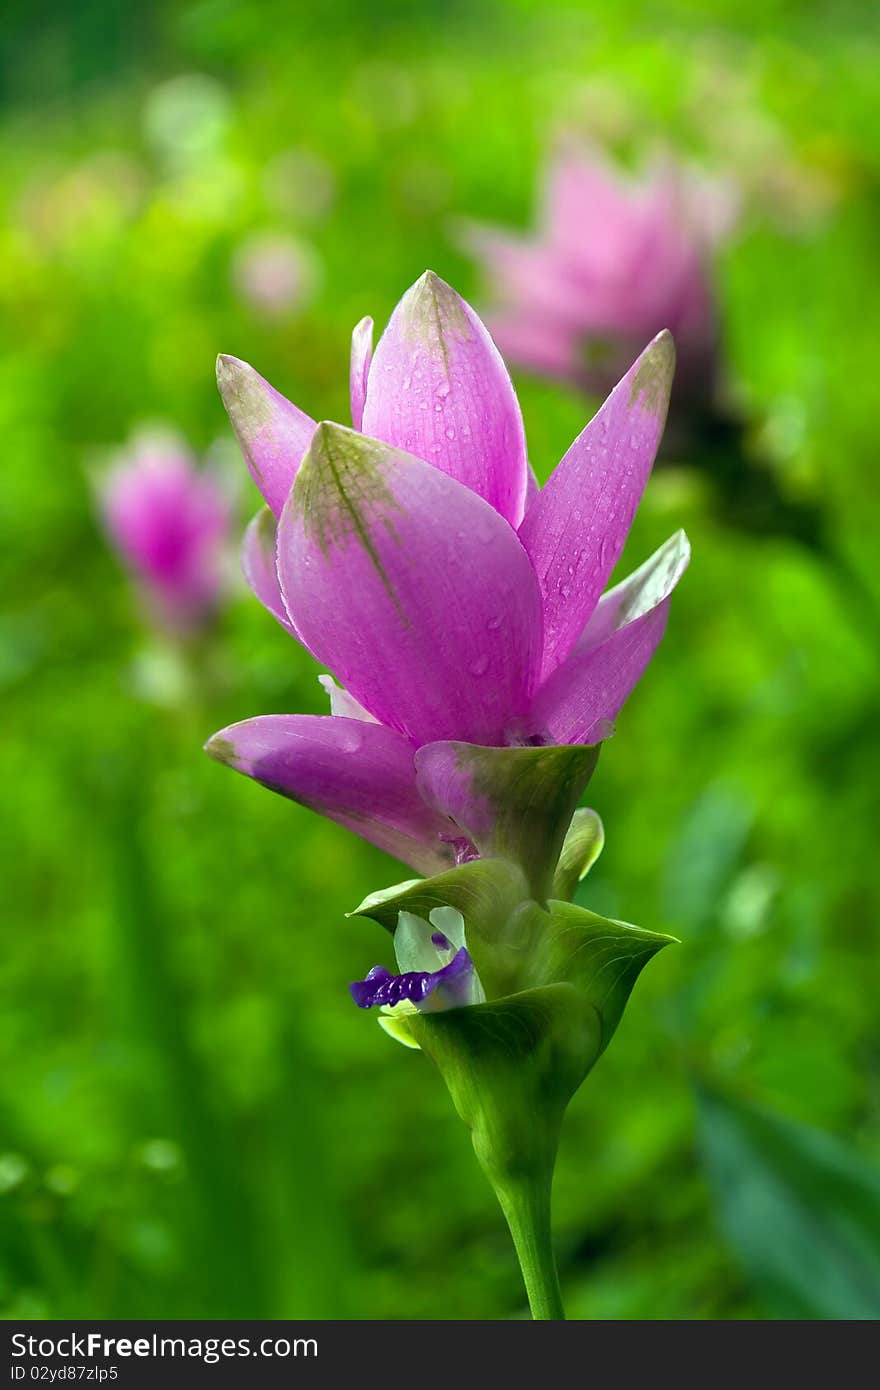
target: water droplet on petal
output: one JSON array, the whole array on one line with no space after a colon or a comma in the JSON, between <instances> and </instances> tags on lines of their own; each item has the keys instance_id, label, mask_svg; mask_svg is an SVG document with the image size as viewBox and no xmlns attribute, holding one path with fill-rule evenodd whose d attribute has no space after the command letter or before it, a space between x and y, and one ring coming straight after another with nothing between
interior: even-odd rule
<instances>
[{"instance_id":1,"label":"water droplet on petal","mask_svg":"<svg viewBox=\"0 0 880 1390\"><path fill-rule=\"evenodd\" d=\"M488 655L484 654L474 660L470 665L470 671L473 676L479 677L485 674L488 669L489 663L489 659Z\"/></svg>"}]
</instances>

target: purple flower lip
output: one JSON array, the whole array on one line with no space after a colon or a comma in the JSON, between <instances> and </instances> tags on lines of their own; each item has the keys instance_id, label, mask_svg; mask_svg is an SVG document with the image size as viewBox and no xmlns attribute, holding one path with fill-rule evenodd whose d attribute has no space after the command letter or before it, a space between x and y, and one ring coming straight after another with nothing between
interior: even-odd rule
<instances>
[{"instance_id":1,"label":"purple flower lip","mask_svg":"<svg viewBox=\"0 0 880 1390\"><path fill-rule=\"evenodd\" d=\"M378 1006L392 1008L402 1003L408 1003L417 1006L441 986L452 987L453 998L457 992L455 987L465 985L473 974L473 963L467 949L462 946L448 964L434 972L416 971L395 975L381 965L372 968L363 981L352 982L350 991L356 1004L363 1009Z\"/></svg>"},{"instance_id":2,"label":"purple flower lip","mask_svg":"<svg viewBox=\"0 0 880 1390\"><path fill-rule=\"evenodd\" d=\"M456 866L470 862L480 857L478 852L469 838L461 835L442 835L438 837L441 842L450 846L454 854Z\"/></svg>"}]
</instances>

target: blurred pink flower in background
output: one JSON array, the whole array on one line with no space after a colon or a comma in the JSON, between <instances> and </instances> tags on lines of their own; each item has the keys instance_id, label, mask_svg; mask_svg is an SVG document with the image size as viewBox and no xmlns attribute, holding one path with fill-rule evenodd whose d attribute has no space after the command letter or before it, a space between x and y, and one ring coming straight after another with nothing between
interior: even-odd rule
<instances>
[{"instance_id":1,"label":"blurred pink flower in background","mask_svg":"<svg viewBox=\"0 0 880 1390\"><path fill-rule=\"evenodd\" d=\"M326 216L332 208L336 197L336 178L332 166L315 150L293 147L276 154L267 165L262 178L263 193L267 203L275 214L285 219L314 222Z\"/></svg>"},{"instance_id":2,"label":"blurred pink flower in background","mask_svg":"<svg viewBox=\"0 0 880 1390\"><path fill-rule=\"evenodd\" d=\"M319 265L314 251L307 245L289 236L278 233L257 233L247 238L240 246L233 260L232 277L237 292L250 308L266 317L282 317L303 307L312 297L319 282Z\"/></svg>"},{"instance_id":3,"label":"blurred pink flower in background","mask_svg":"<svg viewBox=\"0 0 880 1390\"><path fill-rule=\"evenodd\" d=\"M667 157L636 174L613 166L593 145L568 138L559 144L544 176L539 225L533 234L470 223L463 228L463 241L482 263L495 303L486 321L508 361L600 394L611 388L645 342L666 327L674 334L678 357L677 393L702 398L711 393L717 364L718 334L716 308L709 266L711 250L733 225L736 208L732 188L696 175Z\"/></svg>"},{"instance_id":4,"label":"blurred pink flower in background","mask_svg":"<svg viewBox=\"0 0 880 1390\"><path fill-rule=\"evenodd\" d=\"M179 438L169 434L146 433L136 436L98 486L99 505L106 532L119 557L136 582L146 602L151 619L165 629L178 634L193 632L209 623L217 607L224 579L224 550L230 523L230 504L219 478L197 465L193 454Z\"/></svg>"}]
</instances>

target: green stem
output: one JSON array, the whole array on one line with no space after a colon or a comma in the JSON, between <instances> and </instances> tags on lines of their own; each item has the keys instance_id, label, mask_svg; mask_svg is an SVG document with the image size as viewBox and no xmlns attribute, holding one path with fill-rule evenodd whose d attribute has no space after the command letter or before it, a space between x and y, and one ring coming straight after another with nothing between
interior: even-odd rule
<instances>
[{"instance_id":1,"label":"green stem","mask_svg":"<svg viewBox=\"0 0 880 1390\"><path fill-rule=\"evenodd\" d=\"M523 1178L495 1184L495 1189L515 1245L533 1320L564 1320L565 1316L552 1242L550 1201L552 1177L552 1166L549 1172L540 1172Z\"/></svg>"}]
</instances>

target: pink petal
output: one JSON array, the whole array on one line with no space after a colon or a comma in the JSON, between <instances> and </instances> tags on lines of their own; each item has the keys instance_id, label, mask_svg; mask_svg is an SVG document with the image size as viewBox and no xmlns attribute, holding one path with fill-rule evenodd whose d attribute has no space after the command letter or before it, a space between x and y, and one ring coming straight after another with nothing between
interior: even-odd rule
<instances>
[{"instance_id":1,"label":"pink petal","mask_svg":"<svg viewBox=\"0 0 880 1390\"><path fill-rule=\"evenodd\" d=\"M543 199L543 228L549 242L561 253L578 261L586 255L592 269L612 275L624 252L621 244L633 219L630 203L631 195L627 183L595 148L566 140L557 152L547 171Z\"/></svg>"},{"instance_id":2,"label":"pink petal","mask_svg":"<svg viewBox=\"0 0 880 1390\"><path fill-rule=\"evenodd\" d=\"M285 601L304 642L363 706L381 721L420 742L455 737L485 743L502 742L508 721L527 707L534 684L541 644L540 594L528 559L514 532L488 503L451 477L419 459L335 424L320 424L280 521L277 564Z\"/></svg>"},{"instance_id":3,"label":"pink petal","mask_svg":"<svg viewBox=\"0 0 880 1390\"><path fill-rule=\"evenodd\" d=\"M352 423L355 430L360 430L362 426L368 379L373 349L373 319L365 316L356 326L352 334L350 369L350 392Z\"/></svg>"},{"instance_id":4,"label":"pink petal","mask_svg":"<svg viewBox=\"0 0 880 1390\"><path fill-rule=\"evenodd\" d=\"M279 516L315 427L315 422L279 393L249 365L233 357L221 355L217 360L217 380L221 396L240 447L256 484L275 515Z\"/></svg>"},{"instance_id":5,"label":"pink petal","mask_svg":"<svg viewBox=\"0 0 880 1390\"><path fill-rule=\"evenodd\" d=\"M399 302L377 347L370 372L363 418L363 431L429 462L479 494L516 527L523 514L527 474L526 448L520 409L510 378L494 343L477 315L449 286L428 271Z\"/></svg>"},{"instance_id":6,"label":"pink petal","mask_svg":"<svg viewBox=\"0 0 880 1390\"><path fill-rule=\"evenodd\" d=\"M591 321L591 296L596 287L591 284L589 296L573 275L575 267L560 254L559 249L544 241L477 224L468 224L463 230L463 244L482 261L488 279L494 288L499 308L490 321L492 336L501 345L495 326L500 322L508 330L523 318L528 326L544 324L555 330L567 332L569 339L576 330L582 333L588 329Z\"/></svg>"},{"instance_id":7,"label":"pink petal","mask_svg":"<svg viewBox=\"0 0 880 1390\"><path fill-rule=\"evenodd\" d=\"M453 849L439 837L448 831L447 821L427 807L416 789L412 747L403 737L379 725L329 716L271 715L250 719L229 727L214 735L205 747L209 755L283 795L339 823L425 874L434 874L453 865Z\"/></svg>"},{"instance_id":8,"label":"pink petal","mask_svg":"<svg viewBox=\"0 0 880 1390\"><path fill-rule=\"evenodd\" d=\"M544 603L545 640L542 670L546 676L568 655L594 609L607 580L620 555L650 471L663 430L674 366L674 348L670 334L664 330L652 341L568 451L525 515L519 534L539 579Z\"/></svg>"},{"instance_id":9,"label":"pink petal","mask_svg":"<svg viewBox=\"0 0 880 1390\"><path fill-rule=\"evenodd\" d=\"M288 632L297 637L296 631L285 608L277 576L275 557L276 520L269 507L263 507L250 522L244 534L241 557L242 570L246 581L253 592L263 605Z\"/></svg>"},{"instance_id":10,"label":"pink petal","mask_svg":"<svg viewBox=\"0 0 880 1390\"><path fill-rule=\"evenodd\" d=\"M537 497L540 491L540 484L531 466L529 466L527 478L526 506L530 505Z\"/></svg>"},{"instance_id":11,"label":"pink petal","mask_svg":"<svg viewBox=\"0 0 880 1390\"><path fill-rule=\"evenodd\" d=\"M678 532L624 581L604 595L571 655L556 669L537 694L527 721L528 730L550 743L592 743L603 737L602 725L614 719L648 665L665 631L671 593L689 563L690 547L683 530Z\"/></svg>"},{"instance_id":12,"label":"pink petal","mask_svg":"<svg viewBox=\"0 0 880 1390\"><path fill-rule=\"evenodd\" d=\"M107 532L121 559L140 583L155 618L170 628L183 631L197 627L212 616L223 586L223 552L229 525L229 503L219 479L206 469L199 469L186 446L173 436L152 432L139 435L99 485L99 502Z\"/></svg>"},{"instance_id":13,"label":"pink petal","mask_svg":"<svg viewBox=\"0 0 880 1390\"><path fill-rule=\"evenodd\" d=\"M583 373L581 332L560 321L557 317L526 305L519 304L508 309L492 313L488 319L493 336L508 359L537 374L577 381ZM526 510L531 503L531 492L526 497Z\"/></svg>"}]
</instances>

